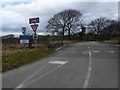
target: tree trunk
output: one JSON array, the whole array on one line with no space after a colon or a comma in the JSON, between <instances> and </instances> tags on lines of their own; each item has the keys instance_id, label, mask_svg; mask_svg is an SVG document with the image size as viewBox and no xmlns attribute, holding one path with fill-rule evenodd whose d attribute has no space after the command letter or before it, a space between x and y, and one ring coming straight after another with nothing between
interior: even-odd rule
<instances>
[{"instance_id":1,"label":"tree trunk","mask_svg":"<svg viewBox=\"0 0 120 90\"><path fill-rule=\"evenodd\" d=\"M69 40L71 40L70 31L69 29L68 31L68 36Z\"/></svg>"},{"instance_id":2,"label":"tree trunk","mask_svg":"<svg viewBox=\"0 0 120 90\"><path fill-rule=\"evenodd\" d=\"M63 45L64 37L64 27L62 33L62 38L61 42Z\"/></svg>"}]
</instances>

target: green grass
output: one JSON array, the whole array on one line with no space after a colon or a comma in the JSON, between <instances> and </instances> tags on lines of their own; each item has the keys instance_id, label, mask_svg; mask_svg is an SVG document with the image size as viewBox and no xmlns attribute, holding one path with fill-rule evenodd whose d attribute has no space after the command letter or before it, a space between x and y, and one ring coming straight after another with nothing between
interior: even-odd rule
<instances>
[{"instance_id":1,"label":"green grass","mask_svg":"<svg viewBox=\"0 0 120 90\"><path fill-rule=\"evenodd\" d=\"M107 40L103 41L99 41L102 43L106 43L113 44L119 44L119 41L117 40Z\"/></svg>"},{"instance_id":2,"label":"green grass","mask_svg":"<svg viewBox=\"0 0 120 90\"><path fill-rule=\"evenodd\" d=\"M3 51L2 60L2 72L4 72L12 69L17 68L23 65L34 61L46 56L52 53L54 51L51 49L45 49L41 48L43 49L31 49L23 50L13 53L4 53Z\"/></svg>"}]
</instances>

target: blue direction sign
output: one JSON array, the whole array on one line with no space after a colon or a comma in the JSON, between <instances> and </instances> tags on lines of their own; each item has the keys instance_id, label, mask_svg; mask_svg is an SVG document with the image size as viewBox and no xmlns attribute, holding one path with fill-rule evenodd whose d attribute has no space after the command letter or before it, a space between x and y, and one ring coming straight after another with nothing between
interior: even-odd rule
<instances>
[{"instance_id":1,"label":"blue direction sign","mask_svg":"<svg viewBox=\"0 0 120 90\"><path fill-rule=\"evenodd\" d=\"M29 39L29 36L27 35L20 35L20 39L23 40Z\"/></svg>"},{"instance_id":2,"label":"blue direction sign","mask_svg":"<svg viewBox=\"0 0 120 90\"><path fill-rule=\"evenodd\" d=\"M29 43L29 36L27 35L20 35L20 43Z\"/></svg>"}]
</instances>

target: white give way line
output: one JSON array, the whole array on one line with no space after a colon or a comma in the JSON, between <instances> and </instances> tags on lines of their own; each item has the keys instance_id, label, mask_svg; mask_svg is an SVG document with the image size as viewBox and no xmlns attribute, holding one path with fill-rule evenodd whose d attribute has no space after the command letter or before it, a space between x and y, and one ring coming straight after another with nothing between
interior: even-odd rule
<instances>
[{"instance_id":1,"label":"white give way line","mask_svg":"<svg viewBox=\"0 0 120 90\"><path fill-rule=\"evenodd\" d=\"M28 78L23 81L19 86L16 87L14 90L19 90L19 88L23 88L24 87L24 85L30 85L38 80L42 79L44 77L61 67L62 65L66 64L68 61L50 61L35 72L36 72L29 76ZM49 71L48 72L35 79L33 79L41 70L43 70L44 68L47 67L48 64L58 64L58 66L56 68L53 68L52 70ZM31 82L30 80L32 80ZM33 80L32 80L33 79Z\"/></svg>"},{"instance_id":2,"label":"white give way line","mask_svg":"<svg viewBox=\"0 0 120 90\"><path fill-rule=\"evenodd\" d=\"M51 61L48 63L55 64L59 64L63 65L69 61Z\"/></svg>"}]
</instances>

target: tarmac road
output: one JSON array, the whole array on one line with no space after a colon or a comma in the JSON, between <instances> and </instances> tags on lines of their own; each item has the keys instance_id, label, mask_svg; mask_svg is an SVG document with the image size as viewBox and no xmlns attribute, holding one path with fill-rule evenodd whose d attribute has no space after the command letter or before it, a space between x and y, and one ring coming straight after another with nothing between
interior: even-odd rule
<instances>
[{"instance_id":1,"label":"tarmac road","mask_svg":"<svg viewBox=\"0 0 120 90\"><path fill-rule=\"evenodd\" d=\"M2 84L3 88L118 88L118 50L119 46L112 45L99 43L95 42L82 42L80 43L72 44L64 47L52 55L37 61L37 62L32 63L24 66L17 69L13 70L3 73L2 78Z\"/></svg>"}]
</instances>

